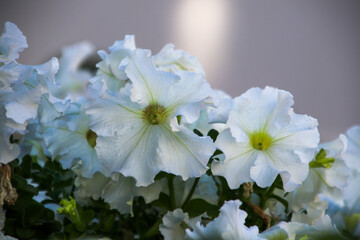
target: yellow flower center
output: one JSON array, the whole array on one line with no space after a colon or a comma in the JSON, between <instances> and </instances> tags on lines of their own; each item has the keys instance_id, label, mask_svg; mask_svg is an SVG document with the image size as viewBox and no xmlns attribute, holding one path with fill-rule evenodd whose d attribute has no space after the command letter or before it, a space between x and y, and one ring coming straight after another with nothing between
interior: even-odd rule
<instances>
[{"instance_id":1,"label":"yellow flower center","mask_svg":"<svg viewBox=\"0 0 360 240\"><path fill-rule=\"evenodd\" d=\"M257 150L266 150L271 146L272 142L271 136L267 133L264 131L259 131L252 133L250 136L250 143L253 148Z\"/></svg>"},{"instance_id":2,"label":"yellow flower center","mask_svg":"<svg viewBox=\"0 0 360 240\"><path fill-rule=\"evenodd\" d=\"M96 145L97 134L91 130L89 129L86 133L86 138L88 142L88 143L93 149Z\"/></svg>"},{"instance_id":3,"label":"yellow flower center","mask_svg":"<svg viewBox=\"0 0 360 240\"><path fill-rule=\"evenodd\" d=\"M142 117L144 121L152 125L157 125L165 122L166 121L168 116L166 111L165 107L162 106L158 104L152 104L143 109L143 113Z\"/></svg>"}]
</instances>

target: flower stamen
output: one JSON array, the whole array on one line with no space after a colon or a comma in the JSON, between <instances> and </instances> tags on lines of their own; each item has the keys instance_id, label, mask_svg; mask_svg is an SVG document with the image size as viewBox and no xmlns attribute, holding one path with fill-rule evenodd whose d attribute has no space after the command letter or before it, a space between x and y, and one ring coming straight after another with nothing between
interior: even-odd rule
<instances>
[{"instance_id":1,"label":"flower stamen","mask_svg":"<svg viewBox=\"0 0 360 240\"><path fill-rule=\"evenodd\" d=\"M96 145L97 134L90 129L86 132L86 138L89 145L90 145L93 149Z\"/></svg>"},{"instance_id":2,"label":"flower stamen","mask_svg":"<svg viewBox=\"0 0 360 240\"><path fill-rule=\"evenodd\" d=\"M253 148L257 150L263 151L268 149L271 145L272 144L272 140L271 136L267 133L263 131L258 131L260 132L253 132L250 136L250 143Z\"/></svg>"},{"instance_id":3,"label":"flower stamen","mask_svg":"<svg viewBox=\"0 0 360 240\"><path fill-rule=\"evenodd\" d=\"M168 116L166 109L162 106L158 104L152 104L143 109L143 113L142 117L144 121L152 125L157 125L163 123L167 120Z\"/></svg>"}]
</instances>

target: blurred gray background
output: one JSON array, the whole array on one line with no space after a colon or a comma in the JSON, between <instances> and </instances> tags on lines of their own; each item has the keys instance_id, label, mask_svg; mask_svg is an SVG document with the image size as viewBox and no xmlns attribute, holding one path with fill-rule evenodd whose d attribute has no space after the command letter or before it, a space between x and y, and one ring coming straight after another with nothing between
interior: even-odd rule
<instances>
[{"instance_id":1,"label":"blurred gray background","mask_svg":"<svg viewBox=\"0 0 360 240\"><path fill-rule=\"evenodd\" d=\"M60 1L50 0L0 0L0 29L1 33L5 21L15 22L27 37L29 48L22 53L19 62L25 64L39 64L60 53L61 47L84 40L94 43L97 49L105 49L115 41L123 39L125 34L135 34L137 46L150 49L155 53L159 51L165 43L171 42L193 55L198 56L207 74L207 78L213 87L221 89L234 96L240 95L249 88L255 86L263 87L269 85L290 91L295 97L295 112L308 114L318 119L322 141L332 140L349 127L360 122L360 0L274 0L270 1L238 0L128 0L124 1L108 0L64 0Z\"/></svg>"}]
</instances>

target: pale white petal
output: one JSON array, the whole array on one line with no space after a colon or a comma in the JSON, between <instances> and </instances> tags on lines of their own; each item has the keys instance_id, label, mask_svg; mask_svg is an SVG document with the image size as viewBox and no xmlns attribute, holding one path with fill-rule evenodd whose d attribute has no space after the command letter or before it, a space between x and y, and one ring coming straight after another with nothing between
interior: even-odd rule
<instances>
[{"instance_id":1,"label":"pale white petal","mask_svg":"<svg viewBox=\"0 0 360 240\"><path fill-rule=\"evenodd\" d=\"M175 83L175 81L179 80L179 76L166 72L157 70L153 63L148 55L148 51L137 49L127 58L120 65L127 65L125 71L127 75L132 82L133 86L131 93L131 100L138 103L143 106L146 106L152 103L158 103L163 104L170 100L168 97L167 89Z\"/></svg>"},{"instance_id":2,"label":"pale white petal","mask_svg":"<svg viewBox=\"0 0 360 240\"><path fill-rule=\"evenodd\" d=\"M134 179L130 178L126 178L118 173L114 173L110 179L110 177L106 177L102 174L98 172L94 174L92 178L86 178L80 175L81 169L76 170L78 175L75 180L75 186L78 188L75 192L75 196L78 201L86 204L88 202L88 198L92 198L95 200L102 199L110 205L110 208L118 210L121 213L130 213L131 207L128 203L132 199L134 192L135 187L135 183Z\"/></svg>"},{"instance_id":3,"label":"pale white petal","mask_svg":"<svg viewBox=\"0 0 360 240\"><path fill-rule=\"evenodd\" d=\"M208 83L205 79L203 75L184 71L179 71L176 73L181 79L172 85L171 85L167 91L163 91L167 94L166 101L163 102L159 100L164 106L171 109L179 106L177 109L177 115L183 115L186 119L188 123L192 123L198 119L201 109L204 108L203 104L203 100L211 95L213 91Z\"/></svg>"},{"instance_id":4,"label":"pale white petal","mask_svg":"<svg viewBox=\"0 0 360 240\"><path fill-rule=\"evenodd\" d=\"M66 110L70 107L70 102L66 100L64 104L60 101L51 103L49 94L43 94L41 97L39 108L38 110L40 122L45 123L52 121L59 117L63 115Z\"/></svg>"},{"instance_id":5,"label":"pale white petal","mask_svg":"<svg viewBox=\"0 0 360 240\"><path fill-rule=\"evenodd\" d=\"M137 104L131 102L127 96L123 96L117 95L111 98L108 94L109 99L103 100L99 99L90 103L88 108L86 112L89 116L90 121L89 124L91 130L95 131L98 135L107 136L117 136L126 134L129 130L134 129L140 129L144 123L141 119L141 115L142 111Z\"/></svg>"},{"instance_id":6,"label":"pale white petal","mask_svg":"<svg viewBox=\"0 0 360 240\"><path fill-rule=\"evenodd\" d=\"M27 120L36 118L38 112L38 106L40 102L40 94L41 96L40 88L36 88L28 91L21 91L9 93L9 96L5 105L6 111L6 116L12 119L20 124L24 124Z\"/></svg>"},{"instance_id":7,"label":"pale white petal","mask_svg":"<svg viewBox=\"0 0 360 240\"><path fill-rule=\"evenodd\" d=\"M360 212L360 174L358 174L351 177L350 178L347 185L344 190L344 197L343 195L346 205L354 212Z\"/></svg>"},{"instance_id":8,"label":"pale white petal","mask_svg":"<svg viewBox=\"0 0 360 240\"><path fill-rule=\"evenodd\" d=\"M131 213L131 205L129 204L132 200L134 194L135 186L135 181L131 178L125 177L118 173L114 173L111 179L108 183L104 188L102 197L104 201L108 203L112 209L117 209L121 213Z\"/></svg>"},{"instance_id":9,"label":"pale white petal","mask_svg":"<svg viewBox=\"0 0 360 240\"><path fill-rule=\"evenodd\" d=\"M313 225L321 219L325 215L325 211L326 211L328 207L328 203L324 201L324 202L319 201L321 202L313 202L309 204L308 205L306 209L306 214L303 212L295 212L293 213L291 221L294 222L304 223L309 225Z\"/></svg>"},{"instance_id":10,"label":"pale white petal","mask_svg":"<svg viewBox=\"0 0 360 240\"><path fill-rule=\"evenodd\" d=\"M103 60L96 65L98 67L97 76L100 80L102 79L110 91L115 92L119 91L126 83L128 78L123 68L120 68L120 64L122 60L128 56L130 52L126 49L120 48L113 52L108 55L105 51L99 51L98 53Z\"/></svg>"},{"instance_id":11,"label":"pale white petal","mask_svg":"<svg viewBox=\"0 0 360 240\"><path fill-rule=\"evenodd\" d=\"M11 90L11 85L19 79L23 69L23 66L18 64L14 62L12 62L1 66L0 67L0 88L7 91Z\"/></svg>"},{"instance_id":12,"label":"pale white petal","mask_svg":"<svg viewBox=\"0 0 360 240\"><path fill-rule=\"evenodd\" d=\"M109 169L112 171L117 171L121 173L125 176L131 176L135 178L137 186L146 186L154 182L154 177L160 170L156 154L157 139L160 131L157 126L153 127L153 126L146 125L139 119L139 126L127 131L124 136L118 137L108 137L98 136L96 148L100 162L104 164Z\"/></svg>"},{"instance_id":13,"label":"pale white petal","mask_svg":"<svg viewBox=\"0 0 360 240\"><path fill-rule=\"evenodd\" d=\"M4 31L1 35L0 38L0 62L10 62L15 60L19 57L19 53L23 51L24 49L28 47L27 43L26 42L26 38L16 25L10 22L5 22L5 26Z\"/></svg>"},{"instance_id":14,"label":"pale white petal","mask_svg":"<svg viewBox=\"0 0 360 240\"><path fill-rule=\"evenodd\" d=\"M119 41L115 41L113 45L110 48L109 46L109 51L111 52L115 52L121 49L125 49L134 50L136 49L135 43L135 39L134 35L125 35L124 40Z\"/></svg>"},{"instance_id":15,"label":"pale white petal","mask_svg":"<svg viewBox=\"0 0 360 240\"><path fill-rule=\"evenodd\" d=\"M185 238L185 230L183 226L182 225L183 222L189 222L189 217L187 213L185 213L180 209L176 209L172 212L169 212L165 214L160 225L159 229L165 240L184 240Z\"/></svg>"},{"instance_id":16,"label":"pale white petal","mask_svg":"<svg viewBox=\"0 0 360 240\"><path fill-rule=\"evenodd\" d=\"M56 75L56 85L59 87L51 89L52 96L63 99L69 94L81 95L85 95L87 87L88 79L92 76L88 71L79 69L82 62L93 53L94 47L91 43L87 42L80 42L69 46L64 47L62 50L62 55L59 61L60 68Z\"/></svg>"},{"instance_id":17,"label":"pale white petal","mask_svg":"<svg viewBox=\"0 0 360 240\"><path fill-rule=\"evenodd\" d=\"M33 68L36 72L37 76L37 79L40 83L45 89L46 90L51 92L53 89L58 88L58 87L55 80L55 76L57 72L59 69L59 63L57 58L53 57L47 62L43 64L39 65L33 66Z\"/></svg>"},{"instance_id":18,"label":"pale white petal","mask_svg":"<svg viewBox=\"0 0 360 240\"><path fill-rule=\"evenodd\" d=\"M0 163L5 164L15 159L20 154L20 150L19 146L15 144L11 144L9 141L9 137L0 132Z\"/></svg>"},{"instance_id":19,"label":"pale white petal","mask_svg":"<svg viewBox=\"0 0 360 240\"><path fill-rule=\"evenodd\" d=\"M241 203L238 199L234 201L229 201L224 204L220 210L219 216L213 221L207 224L206 227L202 226L199 221L191 232L188 228L186 231L186 235L188 239L199 240L244 240L253 240L264 239L258 236L259 232L258 228L255 226L249 228L245 226L245 218L247 217L247 213L245 211L238 209Z\"/></svg>"},{"instance_id":20,"label":"pale white petal","mask_svg":"<svg viewBox=\"0 0 360 240\"><path fill-rule=\"evenodd\" d=\"M191 56L186 52L182 50L178 49L179 50L174 50L174 44L166 44L160 51L158 54L153 57L156 66L161 70L171 72L176 72L182 70L199 73L205 75L205 74L199 62L197 57Z\"/></svg>"},{"instance_id":21,"label":"pale white petal","mask_svg":"<svg viewBox=\"0 0 360 240\"><path fill-rule=\"evenodd\" d=\"M144 197L145 202L148 203L149 203L157 199L158 199L159 195L163 188L163 182L161 181L155 181L154 183L149 185L145 187L138 187L137 186L135 195Z\"/></svg>"},{"instance_id":22,"label":"pale white petal","mask_svg":"<svg viewBox=\"0 0 360 240\"><path fill-rule=\"evenodd\" d=\"M280 148L274 148L276 147L270 149L268 156L272 161L274 168L280 171L280 175L282 179L284 187L284 190L289 192L300 186L307 176L309 171L309 167L308 164L302 163L298 155L293 152L288 150L284 150Z\"/></svg>"},{"instance_id":23,"label":"pale white petal","mask_svg":"<svg viewBox=\"0 0 360 240\"><path fill-rule=\"evenodd\" d=\"M326 150L327 156L329 158L334 157L335 161L332 166L328 169L323 170L324 174L323 175L325 181L327 185L331 187L335 187L339 189L343 189L347 184L347 180L350 175L350 170L346 165L346 164L342 158L344 152L347 147L347 139L344 135L340 135L337 139L331 142L321 144L318 148L322 148Z\"/></svg>"},{"instance_id":24,"label":"pale white petal","mask_svg":"<svg viewBox=\"0 0 360 240\"><path fill-rule=\"evenodd\" d=\"M217 107L208 107L209 124L210 123L226 123L228 119L229 113L231 109L233 104L233 100L230 98L223 98L225 99L220 99L220 101Z\"/></svg>"},{"instance_id":25,"label":"pale white petal","mask_svg":"<svg viewBox=\"0 0 360 240\"><path fill-rule=\"evenodd\" d=\"M250 169L254 163L258 153L251 149L247 144L235 142L235 140L232 136L229 129L227 129L220 133L216 141L216 146L223 151L226 157L224 162L220 162L214 161L212 164L212 174L217 175L223 176L226 178L230 188L235 189L239 187L243 183L252 181L250 177Z\"/></svg>"},{"instance_id":26,"label":"pale white petal","mask_svg":"<svg viewBox=\"0 0 360 240\"><path fill-rule=\"evenodd\" d=\"M167 125L160 125L161 131L157 137L158 139L158 148L157 153L162 165L162 170L176 175L180 175L185 180L191 177L200 177L207 170L206 166L210 158L216 149L210 137L200 137L195 134L184 126L180 126L181 130L182 131L174 132Z\"/></svg>"},{"instance_id":27,"label":"pale white petal","mask_svg":"<svg viewBox=\"0 0 360 240\"><path fill-rule=\"evenodd\" d=\"M251 179L255 181L257 185L263 188L270 186L271 186L280 171L275 167L271 158L267 154L263 152L259 152L257 155L254 165L251 167L250 172Z\"/></svg>"},{"instance_id":28,"label":"pale white petal","mask_svg":"<svg viewBox=\"0 0 360 240\"><path fill-rule=\"evenodd\" d=\"M348 145L346 150L344 153L343 157L346 163L346 165L360 173L360 125L358 125L350 128L347 132Z\"/></svg>"}]
</instances>

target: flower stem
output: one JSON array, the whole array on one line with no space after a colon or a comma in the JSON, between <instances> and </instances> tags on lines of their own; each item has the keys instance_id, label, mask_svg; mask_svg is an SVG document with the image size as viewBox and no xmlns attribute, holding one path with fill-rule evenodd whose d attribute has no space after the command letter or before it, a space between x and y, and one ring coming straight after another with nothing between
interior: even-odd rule
<instances>
[{"instance_id":1,"label":"flower stem","mask_svg":"<svg viewBox=\"0 0 360 240\"><path fill-rule=\"evenodd\" d=\"M175 202L175 197L173 181L174 176L170 175L167 176L169 191L170 203L171 207L170 205L170 210L174 210L176 205Z\"/></svg>"},{"instance_id":2,"label":"flower stem","mask_svg":"<svg viewBox=\"0 0 360 240\"><path fill-rule=\"evenodd\" d=\"M196 178L190 191L186 199L182 205L181 207L183 210L186 205L187 205L191 198L199 182L200 178Z\"/></svg>"}]
</instances>

